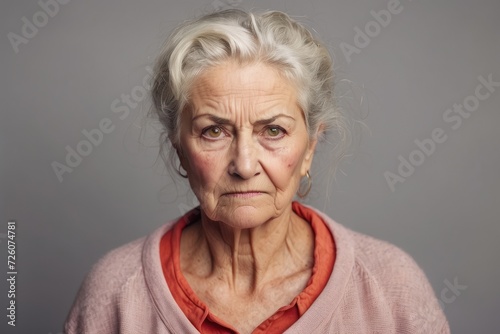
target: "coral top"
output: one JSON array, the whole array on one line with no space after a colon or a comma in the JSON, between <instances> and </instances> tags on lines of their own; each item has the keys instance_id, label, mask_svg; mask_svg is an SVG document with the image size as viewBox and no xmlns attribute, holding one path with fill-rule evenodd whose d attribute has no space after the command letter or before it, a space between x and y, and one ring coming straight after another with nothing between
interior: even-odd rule
<instances>
[{"instance_id":1,"label":"coral top","mask_svg":"<svg viewBox=\"0 0 500 334\"><path fill-rule=\"evenodd\" d=\"M334 240L328 228L322 218L311 209L293 201L292 206L293 211L299 216L310 223L315 236L314 255L314 264L311 276L305 289L288 305L284 305L269 318L260 324L253 332L254 334L261 333L282 333L301 317L323 290L331 275L335 260L335 247ZM193 211L180 218L176 225L163 236L160 243L160 258L165 279L175 300L183 312L196 329L202 333L237 333L237 330L227 323L213 315L208 308L196 295L181 272L180 265L180 244L182 231L185 226L199 219L199 212Z\"/></svg>"}]
</instances>

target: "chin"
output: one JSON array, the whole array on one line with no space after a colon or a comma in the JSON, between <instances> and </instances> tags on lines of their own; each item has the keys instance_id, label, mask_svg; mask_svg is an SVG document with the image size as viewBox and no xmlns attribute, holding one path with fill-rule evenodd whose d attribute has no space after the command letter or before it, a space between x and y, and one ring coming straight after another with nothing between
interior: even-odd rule
<instances>
[{"instance_id":1,"label":"chin","mask_svg":"<svg viewBox=\"0 0 500 334\"><path fill-rule=\"evenodd\" d=\"M273 211L268 208L260 206L244 205L239 205L235 207L225 207L217 212L215 221L220 221L233 228L242 229L246 229L258 227L270 220L273 216L274 211Z\"/></svg>"}]
</instances>

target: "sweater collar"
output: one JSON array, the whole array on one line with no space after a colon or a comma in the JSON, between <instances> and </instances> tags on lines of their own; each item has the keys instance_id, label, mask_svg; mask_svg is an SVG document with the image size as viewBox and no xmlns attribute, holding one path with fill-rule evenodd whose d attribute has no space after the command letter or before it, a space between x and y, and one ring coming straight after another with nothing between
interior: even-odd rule
<instances>
[{"instance_id":1,"label":"sweater collar","mask_svg":"<svg viewBox=\"0 0 500 334\"><path fill-rule=\"evenodd\" d=\"M339 224L322 212L307 205L301 204L315 211L324 221L332 233L336 247L336 257L334 269L330 278L322 292L309 308L296 323L291 326L285 333L312 333L317 332L322 334L327 323L338 309L353 269L355 260L353 242L347 229ZM159 247L162 236L174 226L178 219L168 222L156 230L146 238L142 252L142 263L146 285L153 304L158 315L169 331L176 333L199 333L184 315L174 299L163 276ZM195 208L186 214L194 215L199 213L199 208Z\"/></svg>"}]
</instances>

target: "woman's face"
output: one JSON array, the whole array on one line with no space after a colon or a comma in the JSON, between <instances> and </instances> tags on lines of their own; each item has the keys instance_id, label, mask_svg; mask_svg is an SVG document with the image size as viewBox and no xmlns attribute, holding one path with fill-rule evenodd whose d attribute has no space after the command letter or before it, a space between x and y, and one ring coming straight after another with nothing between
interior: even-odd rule
<instances>
[{"instance_id":1,"label":"woman's face","mask_svg":"<svg viewBox=\"0 0 500 334\"><path fill-rule=\"evenodd\" d=\"M263 64L239 65L233 61L204 71L195 81L191 89L189 104L181 116L179 156L183 167L187 172L190 184L199 201L204 214L211 220L220 221L235 228L252 228L291 210L291 204L301 179L310 168L316 141L310 141L302 112L297 103L295 87L280 77L272 67Z\"/></svg>"}]
</instances>

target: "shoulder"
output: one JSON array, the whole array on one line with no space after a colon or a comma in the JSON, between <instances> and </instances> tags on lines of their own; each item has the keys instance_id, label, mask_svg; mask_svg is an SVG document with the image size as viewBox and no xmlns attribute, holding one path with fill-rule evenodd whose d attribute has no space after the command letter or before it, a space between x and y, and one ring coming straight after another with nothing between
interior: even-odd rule
<instances>
[{"instance_id":1,"label":"shoulder","mask_svg":"<svg viewBox=\"0 0 500 334\"><path fill-rule=\"evenodd\" d=\"M334 237L337 249L337 258L335 266L339 265L340 272L346 273L341 277L346 286L342 298L343 309L356 311L362 309L372 318L386 322L391 319L391 327L396 328L395 332L418 332L428 328L424 332L449 333L448 324L436 297L433 289L423 271L411 256L400 248L392 244L358 232L353 231L337 223L321 212L322 217L330 228Z\"/></svg>"},{"instance_id":2,"label":"shoulder","mask_svg":"<svg viewBox=\"0 0 500 334\"><path fill-rule=\"evenodd\" d=\"M347 257L351 258L359 271L369 273L377 277L381 276L387 279L415 280L416 282L427 281L425 275L418 265L411 256L400 248L388 242L352 230L345 226L338 223L324 213L309 206L305 206L313 211L322 218L330 230L334 238L336 248L341 252L340 256L344 259Z\"/></svg>"},{"instance_id":3,"label":"shoulder","mask_svg":"<svg viewBox=\"0 0 500 334\"><path fill-rule=\"evenodd\" d=\"M385 281L390 280L394 283L400 281L406 283L413 280L416 284L426 282L427 278L421 269L412 257L400 248L390 243L361 233L346 229L347 233L351 239L356 261L356 264L360 271L369 273L379 277L383 277Z\"/></svg>"},{"instance_id":4,"label":"shoulder","mask_svg":"<svg viewBox=\"0 0 500 334\"><path fill-rule=\"evenodd\" d=\"M109 293L118 290L124 286L137 275L141 272L141 256L146 237L143 237L110 251L105 255L94 265L85 279L80 290L88 300L96 298L105 299Z\"/></svg>"},{"instance_id":5,"label":"shoulder","mask_svg":"<svg viewBox=\"0 0 500 334\"><path fill-rule=\"evenodd\" d=\"M335 244L341 258L337 259L341 262L350 257L353 275L367 275L372 279L376 279L382 285L394 286L401 284L407 286L408 284L420 286L423 289L428 289L430 286L424 273L412 257L400 248L388 242L352 230L336 222L325 214L315 210L322 217L334 236Z\"/></svg>"},{"instance_id":6,"label":"shoulder","mask_svg":"<svg viewBox=\"0 0 500 334\"><path fill-rule=\"evenodd\" d=\"M449 333L448 323L431 285L424 272L412 257L400 248L390 243L356 232L348 230L353 243L355 258L355 266L353 272L353 279L376 285L381 294L380 299L386 302L398 328L406 328L426 332Z\"/></svg>"},{"instance_id":7,"label":"shoulder","mask_svg":"<svg viewBox=\"0 0 500 334\"><path fill-rule=\"evenodd\" d=\"M362 276L368 276L383 288L389 297L397 298L399 294L404 294L408 297L408 293L417 292L418 295L431 299L435 299L434 293L424 272L411 256L400 248L388 242L377 239L370 236L349 230L347 230L352 241L355 258L355 269L352 274Z\"/></svg>"},{"instance_id":8,"label":"shoulder","mask_svg":"<svg viewBox=\"0 0 500 334\"><path fill-rule=\"evenodd\" d=\"M98 319L114 318L114 307L121 292L125 287L136 280L141 271L141 255L143 246L146 239L147 238L143 237L111 251L104 256L95 264L87 275L82 284L65 323L65 333L90 333L100 331L108 330L108 332L113 333L111 328L98 327L94 328L92 324L96 324L102 322Z\"/></svg>"},{"instance_id":9,"label":"shoulder","mask_svg":"<svg viewBox=\"0 0 500 334\"><path fill-rule=\"evenodd\" d=\"M145 280L144 272L145 258L154 258L153 254L144 253L154 253L155 246L163 234L170 229L172 223L167 223L148 236L140 238L108 252L94 265L82 283L65 323L65 333L116 333L119 327L117 322L127 311L127 317L146 316L144 309L151 309L147 304L150 298ZM157 270L161 271L161 266L159 265Z\"/></svg>"}]
</instances>

